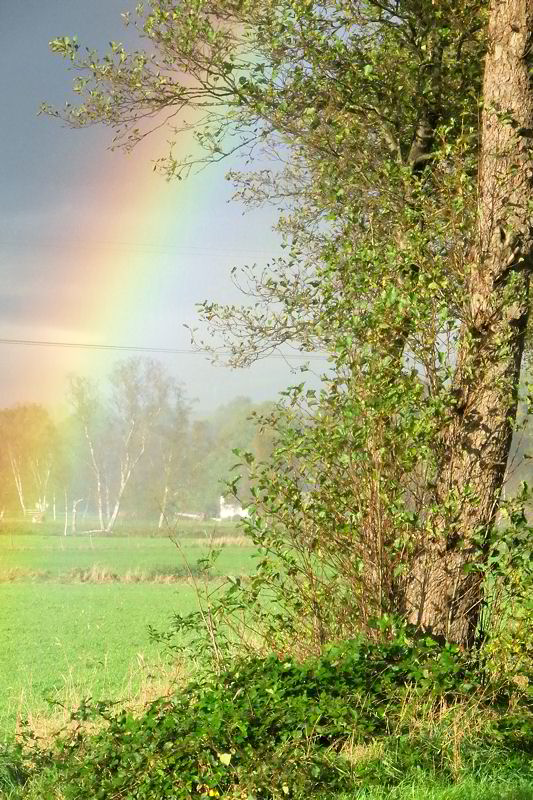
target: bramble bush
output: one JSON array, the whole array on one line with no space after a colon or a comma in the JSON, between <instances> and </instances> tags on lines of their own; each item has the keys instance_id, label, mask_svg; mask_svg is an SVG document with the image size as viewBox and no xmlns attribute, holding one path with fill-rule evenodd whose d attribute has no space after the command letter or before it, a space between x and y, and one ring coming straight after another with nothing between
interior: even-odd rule
<instances>
[{"instance_id":1,"label":"bramble bush","mask_svg":"<svg viewBox=\"0 0 533 800\"><path fill-rule=\"evenodd\" d=\"M103 706L82 709L77 718L99 716L106 721L99 733L64 736L47 752L34 748L31 759L38 767L41 782L47 771L65 799L129 798L137 800L224 796L229 797L332 797L365 786L395 786L411 774L453 779L472 774L533 777L533 717L530 689L481 686L478 665L454 645L444 644L402 628L383 645L362 636L325 649L323 655L300 662L272 654L265 658L242 658L221 675L192 683L174 697L157 700L141 716ZM21 749L18 757L30 759L29 751Z\"/></svg>"}]
</instances>

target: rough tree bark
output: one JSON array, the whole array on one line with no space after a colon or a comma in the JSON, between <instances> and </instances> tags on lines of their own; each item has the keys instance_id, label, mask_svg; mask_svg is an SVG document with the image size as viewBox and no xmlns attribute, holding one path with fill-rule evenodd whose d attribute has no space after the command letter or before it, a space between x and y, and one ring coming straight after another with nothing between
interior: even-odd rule
<instances>
[{"instance_id":1,"label":"rough tree bark","mask_svg":"<svg viewBox=\"0 0 533 800\"><path fill-rule=\"evenodd\" d=\"M426 630L470 648L475 639L482 597L482 575L471 566L486 554L488 536L495 520L511 442L529 306L529 287L533 258L532 196L533 176L533 94L531 80L533 29L533 0L491 0L483 93L482 135L479 178L478 250L471 271L465 317L461 331L451 419L442 439L442 454L436 491L438 511L422 551L417 556L407 594L408 619Z\"/></svg>"}]
</instances>

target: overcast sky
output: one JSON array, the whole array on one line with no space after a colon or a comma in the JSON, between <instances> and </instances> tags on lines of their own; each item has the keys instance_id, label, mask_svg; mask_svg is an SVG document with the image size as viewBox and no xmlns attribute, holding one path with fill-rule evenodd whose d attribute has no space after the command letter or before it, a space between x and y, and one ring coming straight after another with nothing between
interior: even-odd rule
<instances>
[{"instance_id":1,"label":"overcast sky","mask_svg":"<svg viewBox=\"0 0 533 800\"><path fill-rule=\"evenodd\" d=\"M169 184L152 170L153 160L165 151L165 135L160 135L129 156L110 151L111 131L98 127L75 131L37 112L42 101L61 106L71 95L72 74L64 61L50 52L48 42L57 36L77 34L81 43L105 49L108 40L132 41L122 24L120 12L134 7L134 0L0 0L0 93L2 97L0 180L0 339L65 342L164 348L189 348L189 336L183 324L195 325L195 303L205 300L239 301L228 274L233 266L248 263L264 264L279 251L278 237L270 230L274 219L268 209L243 215L243 208L229 201L233 190L224 177L228 165L212 167L182 183ZM59 407L64 397L66 375L71 371L97 376L105 374L117 354L104 351L0 344L0 405L31 401ZM242 372L212 367L202 355L160 356L174 373L182 378L201 408L209 409L241 393L258 400L270 398L295 378L284 361L271 359Z\"/></svg>"}]
</instances>

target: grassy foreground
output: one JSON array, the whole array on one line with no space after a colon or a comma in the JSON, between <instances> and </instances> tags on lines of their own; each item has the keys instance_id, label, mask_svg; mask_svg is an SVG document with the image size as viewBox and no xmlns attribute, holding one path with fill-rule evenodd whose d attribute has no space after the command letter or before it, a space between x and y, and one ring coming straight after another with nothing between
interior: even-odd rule
<instances>
[{"instance_id":1,"label":"grassy foreground","mask_svg":"<svg viewBox=\"0 0 533 800\"><path fill-rule=\"evenodd\" d=\"M530 800L533 796L533 714L527 692L516 693L504 686L485 687L476 682L476 670L457 649L425 639L421 641L407 633L400 633L391 642L378 644L359 638L326 649L322 656L303 662L272 657L240 659L222 674L206 678L153 703L141 712L95 708L86 717L86 727L56 740L49 748L30 741L30 749L5 751L0 766L0 780L7 798L66 800L186 800L190 798L225 797L234 800L332 798L379 800L416 798L462 800L475 797L503 800Z\"/></svg>"}]
</instances>

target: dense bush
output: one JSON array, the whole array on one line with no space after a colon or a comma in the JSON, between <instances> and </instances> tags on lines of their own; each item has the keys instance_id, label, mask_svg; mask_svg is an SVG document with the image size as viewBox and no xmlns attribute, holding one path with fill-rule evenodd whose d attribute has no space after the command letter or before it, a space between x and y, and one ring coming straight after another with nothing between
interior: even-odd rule
<instances>
[{"instance_id":1,"label":"dense bush","mask_svg":"<svg viewBox=\"0 0 533 800\"><path fill-rule=\"evenodd\" d=\"M495 689L480 685L476 666L453 645L441 645L429 637L417 639L402 632L384 646L359 638L328 648L322 656L301 663L272 654L266 659L243 659L217 678L192 684L174 698L155 701L139 718L124 710L114 713L102 706L97 711L107 722L97 734L68 736L57 742L52 752L33 754L42 777L53 765L54 784L61 786L62 798L127 798L142 800L219 796L234 797L335 797L363 786L395 786L409 774L454 779L466 774L530 777L533 784L533 719L527 687L520 694L506 686ZM85 707L78 716L85 717L94 712Z\"/></svg>"}]
</instances>

